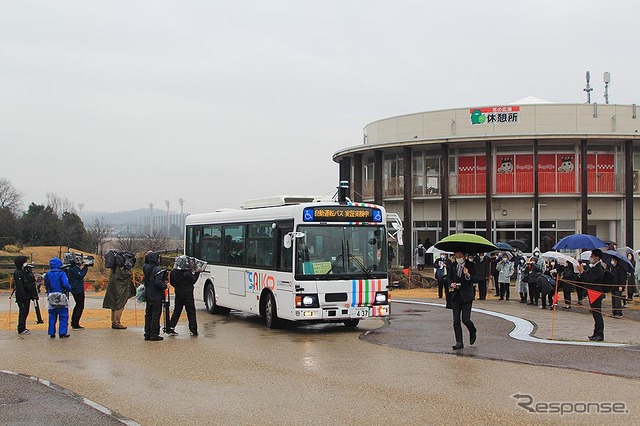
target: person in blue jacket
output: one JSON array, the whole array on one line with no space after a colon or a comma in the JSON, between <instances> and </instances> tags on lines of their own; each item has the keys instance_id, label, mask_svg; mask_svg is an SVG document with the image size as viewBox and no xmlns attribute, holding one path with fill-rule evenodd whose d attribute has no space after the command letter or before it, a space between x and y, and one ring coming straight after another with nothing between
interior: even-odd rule
<instances>
[{"instance_id":1,"label":"person in blue jacket","mask_svg":"<svg viewBox=\"0 0 640 426\"><path fill-rule=\"evenodd\" d=\"M74 261L67 271L68 280L71 287L71 293L73 296L75 303L71 318L71 325L72 329L84 329L80 324L81 315L82 316L85 304L85 294L84 279L88 271L88 265L82 265L82 258L78 258L74 257Z\"/></svg>"},{"instance_id":2,"label":"person in blue jacket","mask_svg":"<svg viewBox=\"0 0 640 426\"><path fill-rule=\"evenodd\" d=\"M64 338L69 337L68 330L68 299L65 293L72 290L68 280L67 275L63 269L63 262L58 258L52 258L49 263L51 269L45 274L44 279L45 288L48 296L49 314L49 322L48 331L49 337L54 338L56 333L56 325L59 319L59 337Z\"/></svg>"}]
</instances>

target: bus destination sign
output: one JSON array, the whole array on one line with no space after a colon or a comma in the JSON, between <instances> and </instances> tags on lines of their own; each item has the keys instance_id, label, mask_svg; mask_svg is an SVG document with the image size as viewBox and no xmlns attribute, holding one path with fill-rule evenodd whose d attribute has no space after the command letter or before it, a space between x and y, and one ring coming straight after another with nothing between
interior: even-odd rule
<instances>
[{"instance_id":1,"label":"bus destination sign","mask_svg":"<svg viewBox=\"0 0 640 426\"><path fill-rule=\"evenodd\" d=\"M379 223L382 222L382 213L380 209L376 208L346 206L327 206L323 207L315 207L305 208L303 212L303 222L375 222Z\"/></svg>"}]
</instances>

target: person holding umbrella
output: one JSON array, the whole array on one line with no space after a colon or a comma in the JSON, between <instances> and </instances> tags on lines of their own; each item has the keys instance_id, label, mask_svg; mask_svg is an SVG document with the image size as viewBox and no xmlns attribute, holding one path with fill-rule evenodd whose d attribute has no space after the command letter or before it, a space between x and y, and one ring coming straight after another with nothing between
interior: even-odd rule
<instances>
[{"instance_id":1,"label":"person holding umbrella","mask_svg":"<svg viewBox=\"0 0 640 426\"><path fill-rule=\"evenodd\" d=\"M593 296L589 295L590 310L594 320L594 330L592 335L588 336L589 340L596 341L604 341L604 322L602 312L602 301L605 297L602 291L602 287L605 271L601 261L603 253L601 249L593 249L591 253L589 266L587 270L581 263L578 267L578 272L586 288L595 292Z\"/></svg>"},{"instance_id":2,"label":"person holding umbrella","mask_svg":"<svg viewBox=\"0 0 640 426\"><path fill-rule=\"evenodd\" d=\"M453 325L456 342L452 347L455 351L464 348L463 340L461 322L465 325L469 332L469 336L470 346L475 343L477 335L477 330L471 319L472 304L475 297L475 291L473 283L477 281L475 264L466 258L462 251L454 251L455 262L449 266L448 276L450 287L450 291L448 295L448 303L453 311Z\"/></svg>"}]
</instances>

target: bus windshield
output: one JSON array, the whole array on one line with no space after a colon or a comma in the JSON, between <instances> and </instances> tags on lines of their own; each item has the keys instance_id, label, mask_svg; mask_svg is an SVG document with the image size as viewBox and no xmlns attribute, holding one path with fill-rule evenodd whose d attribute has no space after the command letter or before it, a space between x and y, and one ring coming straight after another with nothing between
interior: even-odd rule
<instances>
[{"instance_id":1,"label":"bus windshield","mask_svg":"<svg viewBox=\"0 0 640 426\"><path fill-rule=\"evenodd\" d=\"M302 280L317 279L333 280L337 279L366 278L385 278L387 273L387 251L386 234L384 226L302 225L296 230L305 236L296 239L296 279Z\"/></svg>"}]
</instances>

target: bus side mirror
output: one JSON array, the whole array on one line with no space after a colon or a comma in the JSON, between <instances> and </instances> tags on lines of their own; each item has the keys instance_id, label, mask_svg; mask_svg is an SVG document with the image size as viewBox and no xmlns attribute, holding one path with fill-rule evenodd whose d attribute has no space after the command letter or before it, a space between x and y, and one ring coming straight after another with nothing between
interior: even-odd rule
<instances>
[{"instance_id":1,"label":"bus side mirror","mask_svg":"<svg viewBox=\"0 0 640 426\"><path fill-rule=\"evenodd\" d=\"M292 246L292 237L290 233L289 233L285 235L283 240L283 244L286 249L290 249Z\"/></svg>"}]
</instances>

